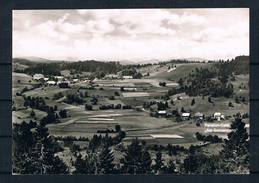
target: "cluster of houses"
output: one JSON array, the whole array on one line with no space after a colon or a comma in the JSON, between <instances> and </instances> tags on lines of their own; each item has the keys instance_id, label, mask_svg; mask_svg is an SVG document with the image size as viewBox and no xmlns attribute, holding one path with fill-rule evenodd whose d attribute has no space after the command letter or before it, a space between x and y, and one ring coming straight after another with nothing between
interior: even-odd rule
<instances>
[{"instance_id":1,"label":"cluster of houses","mask_svg":"<svg viewBox=\"0 0 259 183\"><path fill-rule=\"evenodd\" d=\"M62 77L64 76L56 76L52 77L55 79L53 80L49 80L51 79L43 76L45 75L41 74L36 74L33 76L33 80L34 80L38 81L43 79L46 84L51 85L58 85L62 83L68 83L66 84L74 83L78 82L78 79L67 80L69 79Z\"/></svg>"},{"instance_id":2,"label":"cluster of houses","mask_svg":"<svg viewBox=\"0 0 259 183\"><path fill-rule=\"evenodd\" d=\"M225 119L224 115L220 114L222 113L217 112L212 116L206 116L208 117L212 117L212 119L214 119L218 121L222 120L220 119ZM184 112L186 113L182 113L181 116L182 120L188 120L192 117L191 113L190 113ZM195 113L193 118L195 119L199 119L201 120L205 118L205 115L199 112L198 112L196 113ZM162 117L163 116L164 116L168 115L166 110L161 110L160 112L159 110L157 114Z\"/></svg>"},{"instance_id":3,"label":"cluster of houses","mask_svg":"<svg viewBox=\"0 0 259 183\"><path fill-rule=\"evenodd\" d=\"M109 74L105 76L104 79L133 79L133 76L121 76L117 74Z\"/></svg>"},{"instance_id":4,"label":"cluster of houses","mask_svg":"<svg viewBox=\"0 0 259 183\"><path fill-rule=\"evenodd\" d=\"M45 75L41 74L36 74L33 76L33 80L39 81L39 80L43 79L46 84L51 85L58 85L62 83L66 83L70 84L75 83L79 81L80 80L76 78L72 79L69 79L65 77L61 76L54 76L54 80L49 80L51 79L43 76ZM133 76L122 76L118 74L108 74L110 75L106 75L103 79L133 79ZM101 79L96 78L92 81L98 81ZM88 78L86 78L84 82L89 82Z\"/></svg>"}]
</instances>

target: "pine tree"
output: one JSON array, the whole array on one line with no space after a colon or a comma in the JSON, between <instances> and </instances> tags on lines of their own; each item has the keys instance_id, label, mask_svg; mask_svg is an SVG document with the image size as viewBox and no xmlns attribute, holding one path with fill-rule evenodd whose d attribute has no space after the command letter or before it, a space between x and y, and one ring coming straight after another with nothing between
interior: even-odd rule
<instances>
[{"instance_id":1,"label":"pine tree","mask_svg":"<svg viewBox=\"0 0 259 183\"><path fill-rule=\"evenodd\" d=\"M31 157L32 148L35 144L35 142L33 138L33 134L28 126L26 122L22 122L22 124L20 125L16 125L13 130L13 138L12 151L13 149L12 155L13 169L13 173L24 174L34 174L37 167L37 162L34 162L32 158Z\"/></svg>"},{"instance_id":2,"label":"pine tree","mask_svg":"<svg viewBox=\"0 0 259 183\"><path fill-rule=\"evenodd\" d=\"M245 155L248 153L249 142L247 141L248 137L247 129L245 127L245 123L241 121L243 120L240 118L236 118L234 122L231 124L231 128L229 129L233 130L229 133L228 134L228 139L225 139L225 143L223 146L223 151L221 152L225 152L223 154L227 157L235 157Z\"/></svg>"},{"instance_id":3,"label":"pine tree","mask_svg":"<svg viewBox=\"0 0 259 183\"><path fill-rule=\"evenodd\" d=\"M143 150L141 155L140 168L138 172L136 173L141 174L147 174L151 173L152 169L151 171L151 166L152 160L150 155L146 147L143 147Z\"/></svg>"},{"instance_id":4,"label":"pine tree","mask_svg":"<svg viewBox=\"0 0 259 183\"><path fill-rule=\"evenodd\" d=\"M186 112L182 106L181 111L183 113L185 113Z\"/></svg>"},{"instance_id":5,"label":"pine tree","mask_svg":"<svg viewBox=\"0 0 259 183\"><path fill-rule=\"evenodd\" d=\"M168 103L166 100L164 107L165 105L165 108L169 108Z\"/></svg>"},{"instance_id":6,"label":"pine tree","mask_svg":"<svg viewBox=\"0 0 259 183\"><path fill-rule=\"evenodd\" d=\"M239 100L237 96L235 99L235 103L239 103Z\"/></svg>"},{"instance_id":7,"label":"pine tree","mask_svg":"<svg viewBox=\"0 0 259 183\"><path fill-rule=\"evenodd\" d=\"M133 138L131 143L127 148L124 157L121 161L122 165L123 163L122 171L123 173L128 174L137 174L137 173L141 167L140 168L140 164L142 156L142 148L137 138L134 139Z\"/></svg>"},{"instance_id":8,"label":"pine tree","mask_svg":"<svg viewBox=\"0 0 259 183\"><path fill-rule=\"evenodd\" d=\"M195 99L193 97L191 104L192 107L195 103Z\"/></svg>"},{"instance_id":9,"label":"pine tree","mask_svg":"<svg viewBox=\"0 0 259 183\"><path fill-rule=\"evenodd\" d=\"M79 154L76 159L76 160L73 164L76 170L73 171L73 174L87 174L88 172L87 173L86 161L82 159L82 155L80 154Z\"/></svg>"},{"instance_id":10,"label":"pine tree","mask_svg":"<svg viewBox=\"0 0 259 183\"><path fill-rule=\"evenodd\" d=\"M164 169L164 162L163 164L164 159L162 159L162 154L160 150L159 150L157 154L156 152L156 158L154 159L155 163L152 167L154 171L155 174L159 174L163 173Z\"/></svg>"},{"instance_id":11,"label":"pine tree","mask_svg":"<svg viewBox=\"0 0 259 183\"><path fill-rule=\"evenodd\" d=\"M198 165L196 156L195 156L192 154L189 155L189 156L184 159L184 163L183 165L185 173L191 174L192 173L196 173L197 169L198 169Z\"/></svg>"},{"instance_id":12,"label":"pine tree","mask_svg":"<svg viewBox=\"0 0 259 183\"><path fill-rule=\"evenodd\" d=\"M30 114L30 115L33 119L35 117L35 113L33 109Z\"/></svg>"},{"instance_id":13,"label":"pine tree","mask_svg":"<svg viewBox=\"0 0 259 183\"><path fill-rule=\"evenodd\" d=\"M68 171L67 167L59 157L54 155L55 152L53 146L51 137L50 137L48 132L48 128L45 127L45 122L41 121L40 125L37 126L35 134L35 139L37 139L37 145L33 154L34 154L34 158L37 158L38 163L39 161L40 174L66 174L69 172Z\"/></svg>"},{"instance_id":14,"label":"pine tree","mask_svg":"<svg viewBox=\"0 0 259 183\"><path fill-rule=\"evenodd\" d=\"M234 107L233 106L232 102L229 102L228 106L230 107Z\"/></svg>"},{"instance_id":15,"label":"pine tree","mask_svg":"<svg viewBox=\"0 0 259 183\"><path fill-rule=\"evenodd\" d=\"M174 162L172 162L174 161L170 159L167 165L165 173L168 174L175 174L176 173L175 170L176 167Z\"/></svg>"},{"instance_id":16,"label":"pine tree","mask_svg":"<svg viewBox=\"0 0 259 183\"><path fill-rule=\"evenodd\" d=\"M97 173L100 174L109 174L113 173L114 167L115 165L112 163L114 159L114 153L112 152L111 151L107 145L103 145L99 148L98 161L98 166L97 166L98 168Z\"/></svg>"},{"instance_id":17,"label":"pine tree","mask_svg":"<svg viewBox=\"0 0 259 183\"><path fill-rule=\"evenodd\" d=\"M245 101L245 97L243 97L242 100L243 104Z\"/></svg>"},{"instance_id":18,"label":"pine tree","mask_svg":"<svg viewBox=\"0 0 259 183\"><path fill-rule=\"evenodd\" d=\"M224 171L227 173L234 170L234 171L238 169L238 171L244 171L249 169L249 145L247 129L245 127L245 123L241 121L243 120L240 118L236 118L234 122L231 124L231 128L229 129L233 130L228 134L228 139L225 139L223 147L223 149L220 153L225 163L225 167Z\"/></svg>"}]
</instances>

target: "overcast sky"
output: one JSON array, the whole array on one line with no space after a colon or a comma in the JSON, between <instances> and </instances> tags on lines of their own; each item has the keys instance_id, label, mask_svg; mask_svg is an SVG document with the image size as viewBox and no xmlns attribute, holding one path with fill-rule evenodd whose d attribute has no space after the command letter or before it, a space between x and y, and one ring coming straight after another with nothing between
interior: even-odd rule
<instances>
[{"instance_id":1,"label":"overcast sky","mask_svg":"<svg viewBox=\"0 0 259 183\"><path fill-rule=\"evenodd\" d=\"M240 55L249 55L249 8L232 8L230 9L131 9L109 10L13 10L13 57L34 56L47 59L60 60L112 60L117 61L121 60L142 61L152 59L157 59L165 61L171 59L197 57L208 59L230 59Z\"/></svg>"}]
</instances>

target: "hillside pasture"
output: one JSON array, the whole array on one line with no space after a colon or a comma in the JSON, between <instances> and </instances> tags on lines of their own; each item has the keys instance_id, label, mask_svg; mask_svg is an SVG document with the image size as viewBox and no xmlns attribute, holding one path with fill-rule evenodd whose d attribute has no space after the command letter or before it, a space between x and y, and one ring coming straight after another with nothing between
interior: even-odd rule
<instances>
[{"instance_id":1,"label":"hillside pasture","mask_svg":"<svg viewBox=\"0 0 259 183\"><path fill-rule=\"evenodd\" d=\"M151 79L170 79L172 81L178 81L180 77L184 77L188 75L188 74L192 72L192 70L194 71L196 67L199 69L202 67L203 69L206 68L210 68L214 66L214 63L188 63L184 64L177 64L177 67L173 70L171 72L167 72L168 70L163 71L153 76L148 77Z\"/></svg>"},{"instance_id":2,"label":"hillside pasture","mask_svg":"<svg viewBox=\"0 0 259 183\"><path fill-rule=\"evenodd\" d=\"M125 98L130 97L146 97L151 96L147 93L145 92L124 92L126 93L122 93Z\"/></svg>"}]
</instances>

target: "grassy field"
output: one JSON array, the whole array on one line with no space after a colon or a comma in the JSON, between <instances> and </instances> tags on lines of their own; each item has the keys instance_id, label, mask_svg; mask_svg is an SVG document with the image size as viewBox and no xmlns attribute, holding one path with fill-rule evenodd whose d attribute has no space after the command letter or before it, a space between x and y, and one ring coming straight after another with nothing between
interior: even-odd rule
<instances>
[{"instance_id":1,"label":"grassy field","mask_svg":"<svg viewBox=\"0 0 259 183\"><path fill-rule=\"evenodd\" d=\"M214 64L212 63L190 63L186 64L173 64L177 66L176 69L170 72L166 72L168 71L168 66L166 66L159 70L161 71L159 72L153 76L148 77L150 78L163 79L169 79L173 81L178 81L180 77L184 77L186 76L193 71L196 67L200 69L201 67L204 68L210 68L214 66Z\"/></svg>"}]
</instances>

